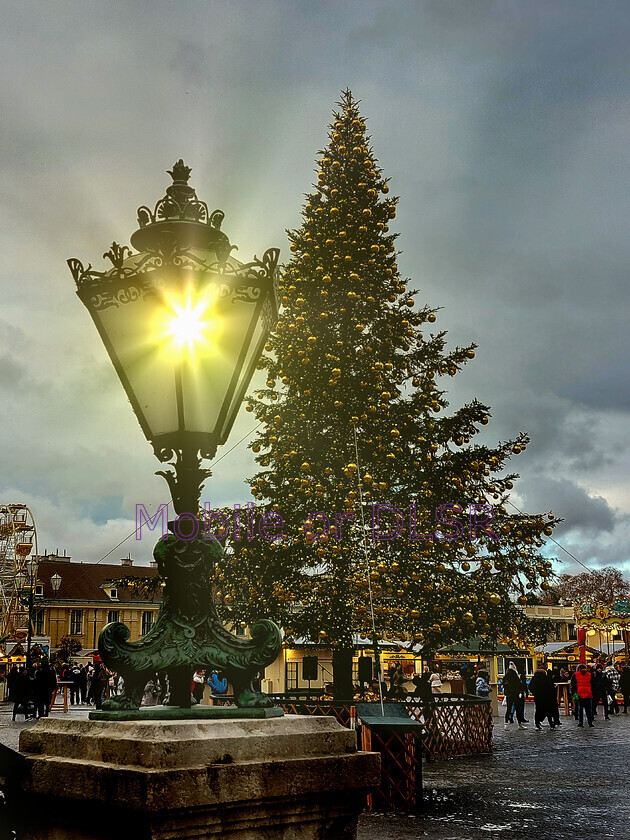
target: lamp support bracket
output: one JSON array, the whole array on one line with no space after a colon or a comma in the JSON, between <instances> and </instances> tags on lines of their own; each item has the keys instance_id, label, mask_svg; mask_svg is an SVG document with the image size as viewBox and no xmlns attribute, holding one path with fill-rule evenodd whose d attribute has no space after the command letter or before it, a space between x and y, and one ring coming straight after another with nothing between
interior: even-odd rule
<instances>
[{"instance_id":1,"label":"lamp support bracket","mask_svg":"<svg viewBox=\"0 0 630 840\"><path fill-rule=\"evenodd\" d=\"M140 642L127 642L131 631L122 623L111 623L104 628L99 637L99 653L108 668L122 675L124 680L124 694L106 700L102 707L107 711L138 710L146 683L157 672L166 672L169 678L170 698L167 705L189 708L191 704L190 682L194 668L216 669L226 675L232 685L238 707L263 707L272 705L271 699L253 688L251 683L257 672L274 662L281 648L282 638L280 629L270 620L261 620L252 627L252 638L247 640L234 636L224 628L217 614L211 589L211 577L215 560L223 551L216 540L205 540L199 537L187 541L169 534L157 543L154 553L160 575L165 579L163 599L158 618L148 634Z\"/></svg>"}]
</instances>

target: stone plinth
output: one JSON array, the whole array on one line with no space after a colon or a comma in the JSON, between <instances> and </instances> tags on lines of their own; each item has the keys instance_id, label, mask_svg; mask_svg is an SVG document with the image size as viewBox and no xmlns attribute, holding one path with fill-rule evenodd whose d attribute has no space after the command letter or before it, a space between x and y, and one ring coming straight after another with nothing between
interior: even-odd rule
<instances>
[{"instance_id":1,"label":"stone plinth","mask_svg":"<svg viewBox=\"0 0 630 840\"><path fill-rule=\"evenodd\" d=\"M200 840L207 837L246 840L354 840L357 818L364 803L364 791L379 784L380 755L356 751L356 735L328 717L287 716L267 719L152 721L87 721L46 718L21 734L20 749L24 759L20 809L28 818L23 840L120 840L126 836L139 840Z\"/></svg>"}]
</instances>

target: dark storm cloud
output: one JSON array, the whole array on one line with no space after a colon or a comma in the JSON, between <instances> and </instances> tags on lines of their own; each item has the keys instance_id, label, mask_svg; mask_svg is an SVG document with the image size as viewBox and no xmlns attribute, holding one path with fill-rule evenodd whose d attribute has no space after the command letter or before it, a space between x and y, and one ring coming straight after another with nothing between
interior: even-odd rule
<instances>
[{"instance_id":1,"label":"dark storm cloud","mask_svg":"<svg viewBox=\"0 0 630 840\"><path fill-rule=\"evenodd\" d=\"M557 517L565 520L554 532L554 536L578 531L591 536L600 532L611 532L621 520L602 497L589 495L586 491L575 483L564 479L556 479L544 476L522 478L518 485L518 490L526 505L527 510L538 511L547 511L552 510Z\"/></svg>"},{"instance_id":2,"label":"dark storm cloud","mask_svg":"<svg viewBox=\"0 0 630 840\"><path fill-rule=\"evenodd\" d=\"M421 68L424 54L435 55L441 72L429 80L443 95L439 103L430 98L419 125L422 144L434 129L432 122L446 108L452 113L452 128L445 148L411 175L420 192L410 197L402 180L402 209L411 201L423 223L411 234L419 237L418 253L437 289L434 302L445 303L448 322L487 348L486 379L495 379L496 359L526 386L596 408L627 408L629 389L624 387L628 369L623 310L610 305L625 298L630 247L626 231L630 190L630 149L624 138L629 96L628 16L622 4L559 3L420 4L389 20L384 9L373 26L360 28L354 36L376 43L414 45ZM401 249L409 248L411 227L401 214ZM428 297L434 291L430 285L423 290Z\"/></svg>"},{"instance_id":3,"label":"dark storm cloud","mask_svg":"<svg viewBox=\"0 0 630 840\"><path fill-rule=\"evenodd\" d=\"M111 538L128 527L136 498L157 503L165 497L150 453L86 313L76 301L64 260L74 255L101 268L100 256L112 240L128 241L138 204L153 203L164 193L165 171L181 155L191 167L200 197L227 212L224 228L244 259L274 244L287 251L284 229L294 227L335 102L346 85L361 99L375 151L401 202L393 230L399 231L400 268L421 291L419 302L444 307L436 326L448 329L450 345L478 342L477 356L464 373L447 382L453 407L475 395L492 407L493 420L483 433L491 440L511 438L521 429L532 434L532 445L512 465L524 477L528 510L571 508L575 524L564 536L587 557L624 559L628 542L622 512L630 509L630 456L626 442L630 395L627 335L630 193L630 36L630 11L626 3L571 0L424 0L420 2L217 2L89 3L62 0L9 5L3 10L1 107L3 118L2 201L3 299L0 350L6 356L4 375L21 396L3 430L5 489L33 493L49 527L85 543L92 517L107 521ZM255 468L242 446L218 463L203 498L228 504L248 497L242 479ZM243 416L225 450L252 428Z\"/></svg>"}]
</instances>

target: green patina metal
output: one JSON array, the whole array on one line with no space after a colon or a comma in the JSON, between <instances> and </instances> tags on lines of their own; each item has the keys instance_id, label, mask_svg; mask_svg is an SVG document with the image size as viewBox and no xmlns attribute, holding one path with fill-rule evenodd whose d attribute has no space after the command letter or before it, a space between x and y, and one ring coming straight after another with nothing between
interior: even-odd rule
<instances>
[{"instance_id":1,"label":"green patina metal","mask_svg":"<svg viewBox=\"0 0 630 840\"><path fill-rule=\"evenodd\" d=\"M252 681L256 674L274 661L282 645L281 630L270 620L261 620L251 628L251 639L238 638L226 630L218 617L213 599L211 579L214 561L222 551L216 540L205 540L199 537L187 541L169 533L155 545L154 554L160 575L165 579L163 602L155 624L143 639L134 643L128 642L130 631L123 623L111 623L105 627L99 637L99 653L108 668L123 676L124 693L105 701L103 708L108 713L135 711L139 709L146 683L157 672L165 672L169 677L170 697L169 705L183 710L191 708L190 682L194 666L225 673L233 687L237 705L241 708L260 708L272 705L272 700L252 687Z\"/></svg>"},{"instance_id":2,"label":"green patina metal","mask_svg":"<svg viewBox=\"0 0 630 840\"><path fill-rule=\"evenodd\" d=\"M229 256L234 247L220 228L225 214L218 209L211 213L188 183L191 170L179 159L169 173L174 181L152 211L144 205L138 209L139 228L129 240L138 253L114 243L105 256L113 263L110 271L97 271L75 259L67 260L79 295L94 320L142 428L160 462L173 468L159 471L169 485L178 522L169 524L172 531L153 549L160 575L165 582L164 597L155 625L139 642L129 643L130 630L120 622L107 625L99 637L98 651L107 667L124 677L124 693L105 701L102 713L92 713L92 717L154 717L155 711L138 712L146 683L156 672L168 675L171 711L161 712L171 718L197 716L202 713L191 709L190 684L194 668L217 669L231 681L238 709L214 712L213 716L243 716L243 710L272 707L272 701L252 686L253 677L276 659L282 644L281 630L270 620L261 620L252 626L250 640L234 636L225 629L217 616L212 589L213 564L222 550L217 541L199 538L198 515L202 484L212 473L201 465L202 459L213 459L217 446L226 440L268 333L277 320L278 310L276 290L279 249L269 249L261 259L243 265ZM137 348L132 349L128 307L135 306L134 338L153 347L156 306L171 312L163 297L166 280L182 293L193 287L212 291L228 310L238 301L250 309L239 310L240 346L230 348L220 363L232 366L226 386L215 394L219 409L205 424L199 412L185 410L197 397L196 384L184 383L182 360L173 363L167 354L151 356L151 364L141 355L145 367L142 397L137 394L139 358ZM175 401L175 414L157 422L161 399L160 381L175 383L169 398ZM150 380L158 369L163 379Z\"/></svg>"}]
</instances>

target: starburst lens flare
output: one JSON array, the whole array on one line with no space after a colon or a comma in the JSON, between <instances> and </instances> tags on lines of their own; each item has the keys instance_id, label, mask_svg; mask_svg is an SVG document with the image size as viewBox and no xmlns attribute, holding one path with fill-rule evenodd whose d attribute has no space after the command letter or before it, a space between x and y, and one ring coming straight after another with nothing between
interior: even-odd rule
<instances>
[{"instance_id":1,"label":"starburst lens flare","mask_svg":"<svg viewBox=\"0 0 630 840\"><path fill-rule=\"evenodd\" d=\"M190 297L182 302L169 301L169 307L170 311L167 320L165 333L167 338L178 348L191 351L201 344L208 345L210 336L216 326L216 318L212 317L212 303L211 299L194 300Z\"/></svg>"},{"instance_id":2,"label":"starburst lens flare","mask_svg":"<svg viewBox=\"0 0 630 840\"><path fill-rule=\"evenodd\" d=\"M171 320L169 331L174 343L180 346L187 345L189 349L192 349L194 344L203 338L205 323L203 319L204 308L201 303L193 307L189 301L184 308L175 307L176 314Z\"/></svg>"}]
</instances>

